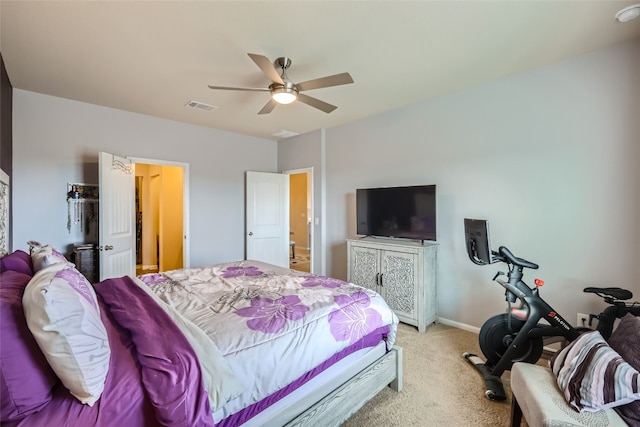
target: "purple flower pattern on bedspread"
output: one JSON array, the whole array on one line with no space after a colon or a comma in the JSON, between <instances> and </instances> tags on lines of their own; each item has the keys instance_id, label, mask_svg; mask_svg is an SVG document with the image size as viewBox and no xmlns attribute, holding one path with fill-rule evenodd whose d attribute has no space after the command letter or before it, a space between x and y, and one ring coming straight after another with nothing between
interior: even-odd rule
<instances>
[{"instance_id":1,"label":"purple flower pattern on bedspread","mask_svg":"<svg viewBox=\"0 0 640 427\"><path fill-rule=\"evenodd\" d=\"M245 267L241 266L230 266L225 269L222 273L222 277L226 278L230 278L244 276L254 277L263 275L263 272L254 266L249 266Z\"/></svg>"},{"instance_id":2,"label":"purple flower pattern on bedspread","mask_svg":"<svg viewBox=\"0 0 640 427\"><path fill-rule=\"evenodd\" d=\"M259 408L255 404L262 399L269 402L281 385L290 383L293 379L305 377L320 363L353 346L376 346L385 333L388 347L394 344L398 319L378 293L345 281L293 271L257 261L245 260L208 266L164 272L167 281L149 287L155 294L207 334L219 349L239 381L247 387L247 391L224 404L224 411L235 414L241 413L243 408ZM228 425L240 425L244 419L227 417L231 421ZM293 353L303 346L303 354ZM286 369L281 368L286 360Z\"/></svg>"},{"instance_id":3,"label":"purple flower pattern on bedspread","mask_svg":"<svg viewBox=\"0 0 640 427\"><path fill-rule=\"evenodd\" d=\"M300 304L300 299L295 295L289 295L277 299L273 299L264 297L259 297L252 299L250 307L241 308L236 311L236 314L243 317L252 317L252 319L247 321L247 325L250 329L260 331L266 333L276 333L282 330L288 320L296 321L303 318L309 309L307 306Z\"/></svg>"},{"instance_id":4,"label":"purple flower pattern on bedspread","mask_svg":"<svg viewBox=\"0 0 640 427\"><path fill-rule=\"evenodd\" d=\"M209 332L216 335L216 340L232 352L245 345L244 339L238 340L238 330L253 331L252 339L269 342L302 330L312 334L322 331L322 346L327 347L353 344L388 322L383 302L375 292L342 280L324 276L274 270L268 265L254 265L244 261L201 268L163 272L164 281L149 287L167 303L181 310L188 311L197 325L205 324ZM219 331L215 318L219 315L235 318L234 327Z\"/></svg>"},{"instance_id":5,"label":"purple flower pattern on bedspread","mask_svg":"<svg viewBox=\"0 0 640 427\"><path fill-rule=\"evenodd\" d=\"M303 276L305 280L302 284L303 287L315 287L319 286L327 288L335 289L348 284L348 283L338 279L326 277L325 276L307 275L308 276Z\"/></svg>"},{"instance_id":6,"label":"purple flower pattern on bedspread","mask_svg":"<svg viewBox=\"0 0 640 427\"><path fill-rule=\"evenodd\" d=\"M161 273L151 273L149 274L145 274L137 277L141 280L141 281L149 286L156 284L161 283L167 280L167 278Z\"/></svg>"},{"instance_id":7,"label":"purple flower pattern on bedspread","mask_svg":"<svg viewBox=\"0 0 640 427\"><path fill-rule=\"evenodd\" d=\"M340 308L331 312L329 316L330 329L332 334L337 341L349 341L349 343L353 343L357 341L382 325L382 319L380 314L375 310L370 308L371 300L365 292L359 291L350 295L337 295L333 298Z\"/></svg>"}]
</instances>

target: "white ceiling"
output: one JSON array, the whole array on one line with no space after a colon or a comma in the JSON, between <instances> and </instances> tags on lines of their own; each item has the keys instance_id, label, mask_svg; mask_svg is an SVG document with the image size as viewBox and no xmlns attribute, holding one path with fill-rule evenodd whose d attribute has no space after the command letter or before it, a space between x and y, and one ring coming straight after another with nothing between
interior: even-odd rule
<instances>
[{"instance_id":1,"label":"white ceiling","mask_svg":"<svg viewBox=\"0 0 640 427\"><path fill-rule=\"evenodd\" d=\"M416 103L457 90L633 39L640 40L640 19L621 25L614 18L616 11L638 1L569 1L549 0L527 1L194 1L1 1L0 6L0 48L11 83L16 88L269 139L274 133L284 130L300 133L333 126ZM300 103L277 107L270 115L257 114L270 98L267 92L213 91L206 85L266 87L270 82L246 53L263 54L272 60L285 55L294 61L287 74L294 83L348 71L356 83L304 92L339 107L329 114ZM210 112L183 107L191 99L218 107Z\"/></svg>"}]
</instances>

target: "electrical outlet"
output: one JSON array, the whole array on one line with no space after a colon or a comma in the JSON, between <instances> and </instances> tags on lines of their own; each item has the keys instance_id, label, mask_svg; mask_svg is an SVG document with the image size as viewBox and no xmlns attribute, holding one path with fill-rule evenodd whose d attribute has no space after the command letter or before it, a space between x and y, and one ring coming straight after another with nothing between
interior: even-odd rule
<instances>
[{"instance_id":1,"label":"electrical outlet","mask_svg":"<svg viewBox=\"0 0 640 427\"><path fill-rule=\"evenodd\" d=\"M579 327L589 327L588 323L589 323L589 314L579 313L577 315L577 321L576 326Z\"/></svg>"}]
</instances>

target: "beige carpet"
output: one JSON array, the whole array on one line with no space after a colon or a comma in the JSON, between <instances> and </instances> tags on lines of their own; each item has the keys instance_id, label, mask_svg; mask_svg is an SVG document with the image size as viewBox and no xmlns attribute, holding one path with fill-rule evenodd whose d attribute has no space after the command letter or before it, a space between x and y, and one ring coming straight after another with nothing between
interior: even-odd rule
<instances>
[{"instance_id":1,"label":"beige carpet","mask_svg":"<svg viewBox=\"0 0 640 427\"><path fill-rule=\"evenodd\" d=\"M301 251L296 250L296 254L295 258L290 258L290 268L299 271L310 272L310 256L308 251L300 250Z\"/></svg>"},{"instance_id":2,"label":"beige carpet","mask_svg":"<svg viewBox=\"0 0 640 427\"><path fill-rule=\"evenodd\" d=\"M416 328L400 323L397 344L403 348L404 373L403 377L404 387L400 393L394 392L387 387L344 423L342 427L409 426L468 426L481 427L508 426L510 417L511 391L509 387L509 370L502 377L508 399L503 402L492 402L484 396L484 382L481 375L462 355L465 351L481 355L478 343L478 335L467 331L440 324L430 325L425 334L419 334Z\"/></svg>"}]
</instances>

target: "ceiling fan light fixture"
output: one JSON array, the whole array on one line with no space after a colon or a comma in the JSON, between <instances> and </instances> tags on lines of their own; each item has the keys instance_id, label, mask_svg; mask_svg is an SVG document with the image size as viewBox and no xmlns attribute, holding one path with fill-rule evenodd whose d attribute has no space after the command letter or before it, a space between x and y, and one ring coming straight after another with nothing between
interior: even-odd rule
<instances>
[{"instance_id":1,"label":"ceiling fan light fixture","mask_svg":"<svg viewBox=\"0 0 640 427\"><path fill-rule=\"evenodd\" d=\"M269 86L269 88L271 91L271 98L279 104L290 104L295 101L298 96L298 90L293 84L289 82L284 82L287 83L283 85L275 83Z\"/></svg>"},{"instance_id":2,"label":"ceiling fan light fixture","mask_svg":"<svg viewBox=\"0 0 640 427\"><path fill-rule=\"evenodd\" d=\"M295 101L297 97L296 96L295 94L284 91L280 92L276 92L272 94L273 101L274 100L280 104L289 104Z\"/></svg>"},{"instance_id":3,"label":"ceiling fan light fixture","mask_svg":"<svg viewBox=\"0 0 640 427\"><path fill-rule=\"evenodd\" d=\"M270 86L272 99L280 104L289 104L295 101L297 97L298 92L296 88L291 85L286 86L282 85L274 85L276 84Z\"/></svg>"}]
</instances>

